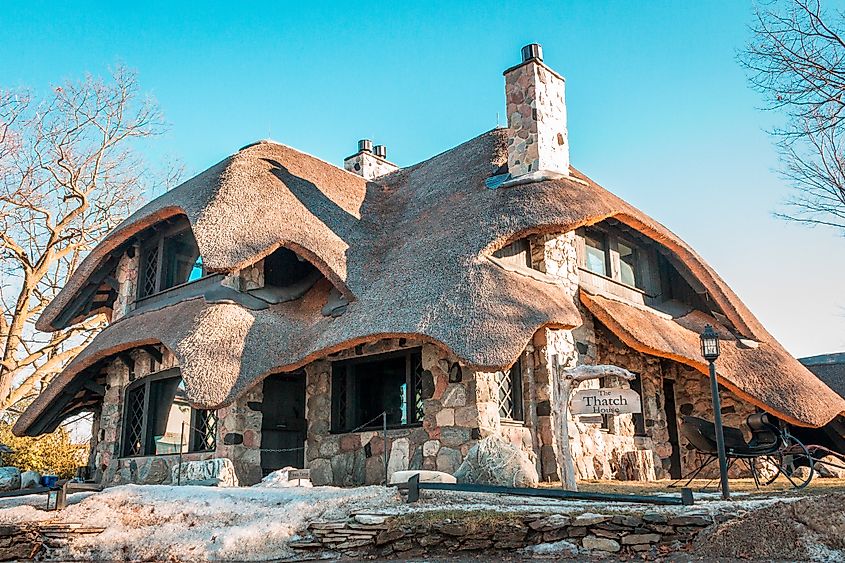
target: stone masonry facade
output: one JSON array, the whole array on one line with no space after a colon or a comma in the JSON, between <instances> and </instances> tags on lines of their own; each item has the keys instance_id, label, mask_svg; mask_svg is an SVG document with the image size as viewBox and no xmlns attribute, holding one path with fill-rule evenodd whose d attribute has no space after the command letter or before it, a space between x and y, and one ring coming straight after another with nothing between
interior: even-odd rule
<instances>
[{"instance_id":1,"label":"stone masonry facade","mask_svg":"<svg viewBox=\"0 0 845 563\"><path fill-rule=\"evenodd\" d=\"M696 371L678 363L639 353L627 346L582 308L582 325L573 330L545 328L537 332L520 357L524 420L502 420L499 413L497 380L501 373L476 371L460 365L458 358L435 344L402 338L384 339L355 347L305 365L307 437L304 456L315 484L355 485L383 483L385 449L390 473L413 468L455 473L472 446L485 437L495 435L514 445L536 468L542 480L558 480L560 456L554 407L553 355L567 368L585 364L613 364L637 373L641 386L643 430L638 435L631 415L597 417L568 417L576 476L581 479L624 479L623 458L627 452L645 452L651 456L657 478L669 477L673 451L670 434L671 416L677 428L684 414L711 418L708 380ZM423 416L420 424L387 430L387 445L379 428L350 433L331 433L332 362L360 356L370 356L419 347L422 356ZM132 370L124 359L113 359L107 366L107 389L101 411L95 415L90 464L105 484L167 482L178 455L122 458L120 454L125 387L152 372L177 366L174 356L162 347L164 358L158 366L144 349L131 350ZM258 383L232 404L217 410L216 451L182 454L183 461L225 457L231 459L240 482L248 485L261 479L262 384ZM553 235L534 235L529 238L532 268L555 278L562 291L578 302L579 274L575 232ZM118 320L133 308L138 272L138 253L129 251L120 259L117 275L120 287L113 319ZM263 262L228 276L223 283L243 292L263 286ZM722 389L723 413L727 425L739 426L754 409ZM684 473L698 465L697 456L681 438L679 456ZM667 412L666 389L674 388L675 413ZM603 386L628 387L628 382L608 380ZM599 387L599 381L587 381L581 387ZM460 380L449 380L457 365Z\"/></svg>"}]
</instances>

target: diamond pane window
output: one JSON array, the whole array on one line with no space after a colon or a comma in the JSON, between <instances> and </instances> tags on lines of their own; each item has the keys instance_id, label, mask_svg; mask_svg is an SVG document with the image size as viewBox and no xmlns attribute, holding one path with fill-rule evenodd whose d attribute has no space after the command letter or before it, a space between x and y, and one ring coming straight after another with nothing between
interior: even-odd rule
<instances>
[{"instance_id":1,"label":"diamond pane window","mask_svg":"<svg viewBox=\"0 0 845 563\"><path fill-rule=\"evenodd\" d=\"M145 391L145 387L141 386L127 392L126 397L126 412L125 429L123 447L123 456L141 455L143 451L143 444Z\"/></svg>"},{"instance_id":2,"label":"diamond pane window","mask_svg":"<svg viewBox=\"0 0 845 563\"><path fill-rule=\"evenodd\" d=\"M183 380L175 368L150 375L131 384L125 395L125 410L122 452L124 456L145 456L213 450L216 446L217 417L214 411L193 409L188 402Z\"/></svg>"},{"instance_id":3,"label":"diamond pane window","mask_svg":"<svg viewBox=\"0 0 845 563\"><path fill-rule=\"evenodd\" d=\"M144 254L144 266L142 280L140 286L140 297L145 297L153 294L157 292L158 269L158 249L156 245L146 250Z\"/></svg>"},{"instance_id":4,"label":"diamond pane window","mask_svg":"<svg viewBox=\"0 0 845 563\"><path fill-rule=\"evenodd\" d=\"M216 442L217 416L216 411L210 410L194 410L194 442L192 445L192 451L212 451L216 449Z\"/></svg>"},{"instance_id":5,"label":"diamond pane window","mask_svg":"<svg viewBox=\"0 0 845 563\"><path fill-rule=\"evenodd\" d=\"M522 396L521 364L518 360L510 369L502 372L497 372L495 379L497 390L496 396L499 409L499 414L502 419L513 420L523 420Z\"/></svg>"}]
</instances>

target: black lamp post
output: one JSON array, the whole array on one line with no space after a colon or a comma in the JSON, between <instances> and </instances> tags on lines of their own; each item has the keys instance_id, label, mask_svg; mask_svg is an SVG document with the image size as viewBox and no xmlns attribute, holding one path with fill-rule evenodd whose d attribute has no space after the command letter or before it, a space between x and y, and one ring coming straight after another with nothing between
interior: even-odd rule
<instances>
[{"instance_id":1,"label":"black lamp post","mask_svg":"<svg viewBox=\"0 0 845 563\"><path fill-rule=\"evenodd\" d=\"M720 354L719 339L712 326L708 324L700 336L702 355L709 363L710 380L717 448L719 463L722 498L728 500L730 495L727 471L728 469L724 440L719 393L715 365L715 361Z\"/></svg>"}]
</instances>

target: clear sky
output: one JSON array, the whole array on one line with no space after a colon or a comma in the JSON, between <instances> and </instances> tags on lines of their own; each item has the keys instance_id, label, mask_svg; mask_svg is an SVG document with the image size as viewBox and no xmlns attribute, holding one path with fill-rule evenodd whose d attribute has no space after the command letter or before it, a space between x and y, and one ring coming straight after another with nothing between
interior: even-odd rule
<instances>
[{"instance_id":1,"label":"clear sky","mask_svg":"<svg viewBox=\"0 0 845 563\"><path fill-rule=\"evenodd\" d=\"M829 229L808 229L771 217L788 190L774 171L778 160L765 130L778 122L778 116L758 110L761 100L747 85L735 53L747 40L753 6L739 2L478 2L368 2L156 3L43 3L5 2L0 13L0 85L45 88L64 79L104 73L119 61L138 71L142 88L156 97L172 127L149 152L153 160L168 154L182 160L191 176L255 140L269 137L337 164L354 151L357 139L366 137L388 146L388 157L402 166L418 162L505 122L502 70L519 62L519 47L530 42L542 42L546 62L566 77L572 164L671 228L701 253L790 351L799 356L845 350L845 239Z\"/></svg>"}]
</instances>

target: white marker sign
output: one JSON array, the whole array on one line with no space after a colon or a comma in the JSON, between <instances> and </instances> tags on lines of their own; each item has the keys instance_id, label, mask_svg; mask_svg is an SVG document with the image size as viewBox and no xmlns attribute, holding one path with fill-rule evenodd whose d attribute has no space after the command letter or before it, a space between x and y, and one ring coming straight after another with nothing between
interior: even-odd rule
<instances>
[{"instance_id":1,"label":"white marker sign","mask_svg":"<svg viewBox=\"0 0 845 563\"><path fill-rule=\"evenodd\" d=\"M601 415L609 414L613 415L631 413L642 413L640 397L633 389L621 389L603 388L601 389L584 389L576 391L573 395L570 404L572 415Z\"/></svg>"}]
</instances>

